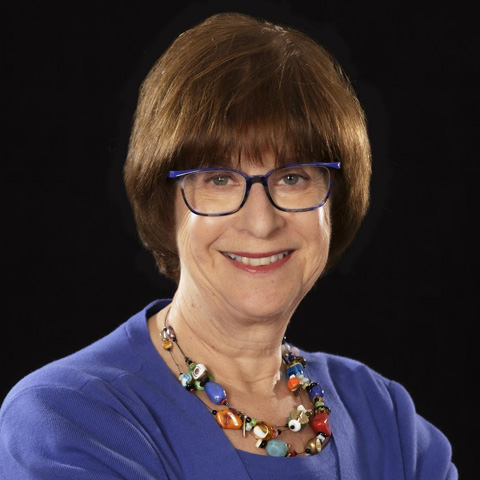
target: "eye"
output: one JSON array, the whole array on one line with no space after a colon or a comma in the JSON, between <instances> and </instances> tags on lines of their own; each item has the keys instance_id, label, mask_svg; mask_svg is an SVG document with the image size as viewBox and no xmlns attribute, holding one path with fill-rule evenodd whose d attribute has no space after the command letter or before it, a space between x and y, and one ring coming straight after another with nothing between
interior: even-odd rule
<instances>
[{"instance_id":1,"label":"eye","mask_svg":"<svg viewBox=\"0 0 480 480\"><path fill-rule=\"evenodd\" d=\"M218 175L214 177L210 180L217 186L224 186L228 184L229 180L229 179L227 176L223 175Z\"/></svg>"},{"instance_id":2,"label":"eye","mask_svg":"<svg viewBox=\"0 0 480 480\"><path fill-rule=\"evenodd\" d=\"M276 184L280 186L299 186L301 185L310 179L307 173L301 169L297 169L287 170L289 169L283 171L279 170L277 175L273 179Z\"/></svg>"},{"instance_id":3,"label":"eye","mask_svg":"<svg viewBox=\"0 0 480 480\"><path fill-rule=\"evenodd\" d=\"M302 180L297 174L290 173L286 175L283 178L284 183L288 185L295 185Z\"/></svg>"},{"instance_id":4,"label":"eye","mask_svg":"<svg viewBox=\"0 0 480 480\"><path fill-rule=\"evenodd\" d=\"M217 171L213 172L208 172L199 174L199 179L205 186L212 187L217 187L232 186L238 182L235 176L231 172L223 171Z\"/></svg>"}]
</instances>

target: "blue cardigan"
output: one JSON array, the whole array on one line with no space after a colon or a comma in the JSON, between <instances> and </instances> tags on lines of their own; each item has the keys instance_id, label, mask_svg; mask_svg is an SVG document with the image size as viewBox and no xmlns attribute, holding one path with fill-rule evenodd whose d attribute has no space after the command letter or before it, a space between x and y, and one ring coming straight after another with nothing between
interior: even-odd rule
<instances>
[{"instance_id":1,"label":"blue cardigan","mask_svg":"<svg viewBox=\"0 0 480 480\"><path fill-rule=\"evenodd\" d=\"M155 301L107 336L79 352L50 364L24 378L7 395L0 412L0 479L5 480L99 480L122 479L136 480L181 479L289 480L300 479L427 479L438 480L459 478L451 460L451 448L443 434L416 413L411 399L402 386L381 376L364 365L352 360L322 353L304 353L310 375L321 383L325 391L325 399L332 411L330 416L333 438L321 453L307 457L277 458L252 454L236 450L228 440L208 410L195 396L184 389L162 360L151 343L146 320L170 301Z\"/></svg>"}]
</instances>

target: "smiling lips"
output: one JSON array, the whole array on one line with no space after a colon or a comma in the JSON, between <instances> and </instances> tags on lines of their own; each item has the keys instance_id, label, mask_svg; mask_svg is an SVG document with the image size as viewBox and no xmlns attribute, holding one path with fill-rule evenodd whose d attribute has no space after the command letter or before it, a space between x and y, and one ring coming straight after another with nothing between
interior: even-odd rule
<instances>
[{"instance_id":1,"label":"smiling lips","mask_svg":"<svg viewBox=\"0 0 480 480\"><path fill-rule=\"evenodd\" d=\"M253 272L254 271L261 271L266 272L267 270L271 270L284 264L287 259L289 259L292 251L286 251L275 253L249 254L251 253L236 253L224 252L224 255L231 260L236 267Z\"/></svg>"}]
</instances>

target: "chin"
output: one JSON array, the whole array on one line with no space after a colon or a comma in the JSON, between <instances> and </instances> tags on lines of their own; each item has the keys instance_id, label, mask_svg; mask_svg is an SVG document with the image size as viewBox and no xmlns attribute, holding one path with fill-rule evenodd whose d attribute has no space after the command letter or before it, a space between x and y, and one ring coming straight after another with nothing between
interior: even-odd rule
<instances>
[{"instance_id":1,"label":"chin","mask_svg":"<svg viewBox=\"0 0 480 480\"><path fill-rule=\"evenodd\" d=\"M228 297L228 301L235 310L242 313L249 318L275 318L283 316L291 316L296 307L303 297L299 292L278 292L280 291L271 292L263 291L259 289L242 293L237 290L236 295Z\"/></svg>"}]
</instances>

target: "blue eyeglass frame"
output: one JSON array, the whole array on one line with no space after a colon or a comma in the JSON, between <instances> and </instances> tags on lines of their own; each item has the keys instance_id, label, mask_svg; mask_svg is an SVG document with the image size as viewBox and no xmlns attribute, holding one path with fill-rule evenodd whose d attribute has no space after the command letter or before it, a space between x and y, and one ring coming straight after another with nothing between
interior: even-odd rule
<instances>
[{"instance_id":1,"label":"blue eyeglass frame","mask_svg":"<svg viewBox=\"0 0 480 480\"><path fill-rule=\"evenodd\" d=\"M281 169L302 166L320 166L338 170L342 167L340 162L306 162L302 163L289 164L281 167L275 168L263 175L249 175L234 169L215 167L201 168L186 170L173 170L169 172L167 177L179 181L184 201L186 205L192 213L202 216L226 216L238 212L246 202L252 185L255 183L261 183L269 200L273 206L279 210L287 212L301 212L313 210L321 207L328 201L333 183L330 179L328 192L324 201L313 207L298 209L286 209L276 205L270 194L268 186L268 178L274 172ZM231 211L224 213L219 213L209 214L196 211L189 205L186 199L184 190L183 181L188 174L200 172L214 171L219 170L236 173L242 176L246 182L246 187L243 199L239 207Z\"/></svg>"}]
</instances>

